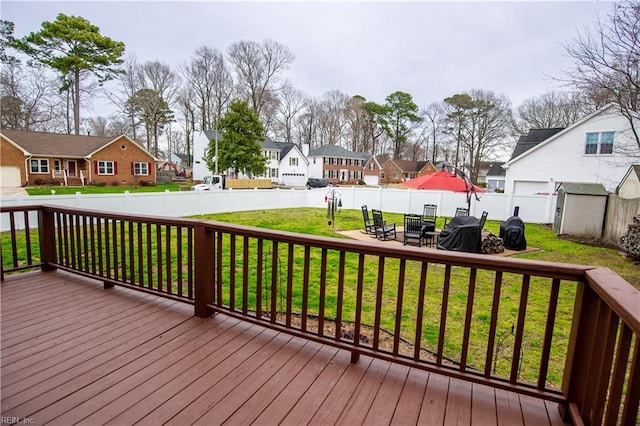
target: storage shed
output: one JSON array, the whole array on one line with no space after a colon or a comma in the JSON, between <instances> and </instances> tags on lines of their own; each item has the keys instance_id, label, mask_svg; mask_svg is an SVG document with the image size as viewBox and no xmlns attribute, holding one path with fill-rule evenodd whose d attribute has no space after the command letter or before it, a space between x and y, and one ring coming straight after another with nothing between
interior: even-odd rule
<instances>
[{"instance_id":1,"label":"storage shed","mask_svg":"<svg viewBox=\"0 0 640 426\"><path fill-rule=\"evenodd\" d=\"M601 236L603 227L607 199L608 193L602 184L590 183L582 183L562 182L557 190L557 201L555 218L554 219L553 230L558 234Z\"/></svg>"}]
</instances>

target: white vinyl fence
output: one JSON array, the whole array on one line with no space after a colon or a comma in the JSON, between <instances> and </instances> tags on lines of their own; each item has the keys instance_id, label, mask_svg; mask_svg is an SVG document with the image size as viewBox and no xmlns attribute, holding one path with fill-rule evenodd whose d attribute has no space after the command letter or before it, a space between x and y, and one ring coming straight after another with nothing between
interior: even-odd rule
<instances>
[{"instance_id":1,"label":"white vinyl fence","mask_svg":"<svg viewBox=\"0 0 640 426\"><path fill-rule=\"evenodd\" d=\"M403 213L422 213L423 204L437 204L439 216L453 216L456 207L467 207L466 194L445 191L413 190L390 188L353 187L334 187L306 190L284 189L221 190L196 192L192 191L155 193L91 194L36 196L14 195L0 199L2 206L22 206L47 204L111 212L159 216L182 217L202 214L252 210L308 207L326 208L326 198L333 195L341 201L343 209L360 209L362 205L367 205L369 209L379 209L384 212ZM525 223L552 223L556 200L555 195L536 195L518 196L494 193L479 194L479 200L472 198L470 214L479 217L486 209L489 220L504 220L513 215L514 206L520 206L519 215ZM7 230L9 225L5 214L0 219L0 230Z\"/></svg>"}]
</instances>

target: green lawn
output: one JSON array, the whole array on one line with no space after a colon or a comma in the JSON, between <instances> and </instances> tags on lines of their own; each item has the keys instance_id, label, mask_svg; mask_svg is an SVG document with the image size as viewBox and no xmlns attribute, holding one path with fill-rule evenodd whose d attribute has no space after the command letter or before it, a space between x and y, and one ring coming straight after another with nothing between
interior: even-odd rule
<instances>
[{"instance_id":1,"label":"green lawn","mask_svg":"<svg viewBox=\"0 0 640 426\"><path fill-rule=\"evenodd\" d=\"M528 246L539 250L515 255L514 257L536 260L607 267L613 270L640 290L640 272L638 266L625 259L624 253L610 248L596 247L558 238L549 225L537 224L526 224L525 232ZM307 208L298 209L262 210L202 215L197 217L225 222L293 232L345 238L334 231L354 230L363 228L361 210L343 210L336 214L335 222L330 225L325 211L321 209ZM402 226L403 214L385 213L385 220ZM486 230L499 234L500 221L488 220L485 225ZM438 218L437 228L442 228L444 219Z\"/></svg>"},{"instance_id":2,"label":"green lawn","mask_svg":"<svg viewBox=\"0 0 640 426\"><path fill-rule=\"evenodd\" d=\"M62 186L52 186L48 185L27 187L25 189L28 195L52 195L52 191L55 191L55 195L63 195L74 194L77 192L84 194L120 193L127 191L131 192L164 192L165 190L176 191L180 191L180 185L177 183L166 183L164 184L158 184L154 186L139 186L135 187L131 186L106 186L102 187L96 186L72 187ZM191 182L187 185L190 186Z\"/></svg>"}]
</instances>

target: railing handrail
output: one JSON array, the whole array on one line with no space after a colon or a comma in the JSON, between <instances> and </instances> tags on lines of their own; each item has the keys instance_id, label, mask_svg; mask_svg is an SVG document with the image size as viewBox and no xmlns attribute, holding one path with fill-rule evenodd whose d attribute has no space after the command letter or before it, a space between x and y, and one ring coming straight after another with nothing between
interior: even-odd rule
<instances>
[{"instance_id":1,"label":"railing handrail","mask_svg":"<svg viewBox=\"0 0 640 426\"><path fill-rule=\"evenodd\" d=\"M391 361L566 404L565 419L583 419L592 424L614 424L620 415L625 423L636 419L640 391L640 293L608 268L424 249L416 247L375 244L352 240L279 231L207 220L113 213L48 205L0 207L0 213L14 213L38 211L41 261L30 266L42 266L44 270L59 268L104 280L105 286L117 284L194 304L196 316L206 316L216 311L351 351L354 361L360 353ZM445 320L452 266L468 270L468 288L464 329L459 365L442 364L443 325L441 321L437 362L426 361L419 355L427 270L429 264L443 265L442 311L441 320ZM324 305L328 252L339 254L340 262L330 285L338 286L335 323L341 324L346 253L358 255L358 273L356 292L355 325L354 336L359 336L362 307L363 260L367 255L378 259L378 276L367 280L368 287L378 287L375 299L375 336L373 345L360 345L357 338L344 340L336 326L335 335L323 333ZM519 364L530 285L537 277L550 292L544 339L537 384L519 381ZM493 354L503 272L522 276L510 377L502 377L488 370ZM487 357L483 372L466 363L477 271L493 271L495 278ZM561 392L546 384L558 294L563 280L577 283L574 308ZM416 315L415 356L398 355L403 308L404 268L408 261L422 266L418 310ZM377 341L380 324L385 258L399 262L396 293L390 299L395 306L394 351L378 349ZM305 329L310 255L310 249L318 250L315 267L320 263L320 276L313 278L319 288L318 332ZM294 246L304 250L304 276L295 278L303 288L302 316L303 324L300 328L290 327ZM247 310L247 290L250 256L257 258L255 308L253 312ZM286 316L286 323L276 319L276 291L283 277L286 281ZM15 218L11 215L12 237L15 241ZM263 242L271 244L267 249L275 253L263 254ZM254 253L249 254L248 241L255 241ZM27 268L14 260L15 270ZM223 237L229 245L223 255ZM262 269L263 263L272 269L269 273ZM261 297L265 297L265 312L261 306ZM243 249L235 248L239 240ZM277 268L283 266L287 276Z\"/></svg>"},{"instance_id":2,"label":"railing handrail","mask_svg":"<svg viewBox=\"0 0 640 426\"><path fill-rule=\"evenodd\" d=\"M111 213L88 209L79 209L46 204L39 206L33 206L29 208L61 212L70 214L83 213L99 218L148 222L179 226L192 226L203 225L216 231L231 233L236 235L267 239L285 243L289 242L302 245L312 245L316 247L362 253L377 256L395 256L400 253L409 260L421 261L426 259L436 263L448 263L456 266L471 267L479 267L485 269L527 274L534 273L539 276L579 281L584 281L586 271L598 268L590 266L523 259L439 250L426 252L416 247L373 244L355 240L289 232L209 220L182 218L173 218L164 216ZM0 211L22 211L24 207L0 207Z\"/></svg>"}]
</instances>

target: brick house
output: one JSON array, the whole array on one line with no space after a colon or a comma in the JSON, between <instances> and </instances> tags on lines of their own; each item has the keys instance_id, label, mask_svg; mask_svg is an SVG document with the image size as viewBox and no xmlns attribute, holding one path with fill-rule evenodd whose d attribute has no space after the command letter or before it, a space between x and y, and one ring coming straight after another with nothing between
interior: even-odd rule
<instances>
[{"instance_id":1,"label":"brick house","mask_svg":"<svg viewBox=\"0 0 640 426\"><path fill-rule=\"evenodd\" d=\"M353 152L336 145L324 145L310 151L307 156L309 160L309 177L320 178L326 178L332 183L353 184L357 184L364 180L364 176L363 172L365 165L371 157L371 153Z\"/></svg>"},{"instance_id":2,"label":"brick house","mask_svg":"<svg viewBox=\"0 0 640 426\"><path fill-rule=\"evenodd\" d=\"M124 135L116 137L103 137L8 130L3 129L0 133L0 178L4 187L10 182L17 183L20 187L41 184L80 185L102 182L109 185L134 185L144 182L156 183L155 163L157 159L136 142Z\"/></svg>"},{"instance_id":3,"label":"brick house","mask_svg":"<svg viewBox=\"0 0 640 426\"><path fill-rule=\"evenodd\" d=\"M381 176L382 168L378 160L373 156L371 156L364 166L363 171L363 179L366 185L376 186L380 184L381 180Z\"/></svg>"},{"instance_id":4,"label":"brick house","mask_svg":"<svg viewBox=\"0 0 640 426\"><path fill-rule=\"evenodd\" d=\"M386 184L395 183L399 183L420 176L428 174L435 173L437 170L436 166L430 161L409 161L392 159L385 162L382 167L382 183Z\"/></svg>"}]
</instances>

